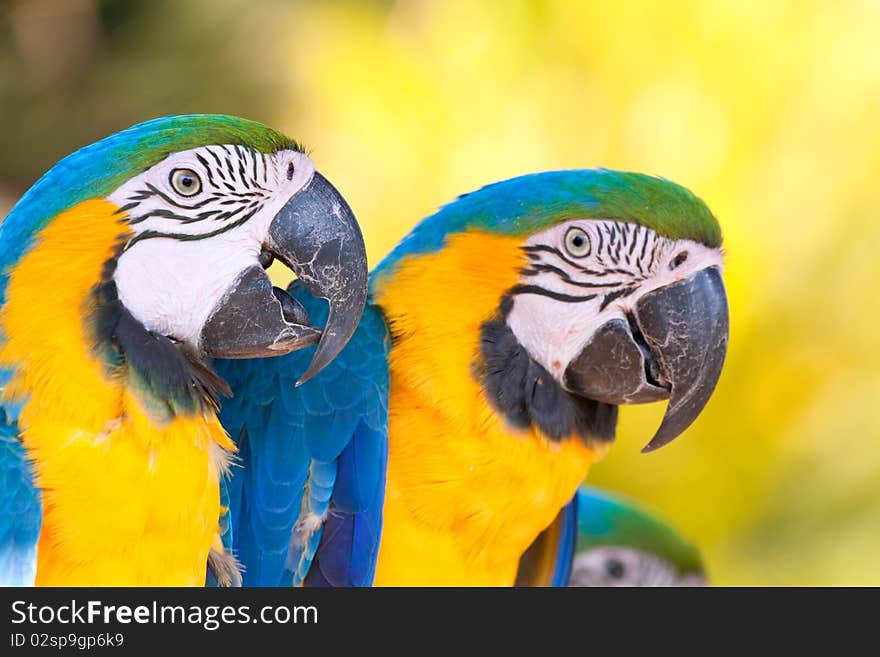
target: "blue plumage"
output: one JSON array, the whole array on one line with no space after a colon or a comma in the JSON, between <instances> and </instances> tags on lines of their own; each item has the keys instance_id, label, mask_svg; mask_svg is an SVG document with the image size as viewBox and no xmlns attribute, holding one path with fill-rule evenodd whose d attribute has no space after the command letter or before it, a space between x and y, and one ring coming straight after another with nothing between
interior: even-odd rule
<instances>
[{"instance_id":1,"label":"blue plumage","mask_svg":"<svg viewBox=\"0 0 880 657\"><path fill-rule=\"evenodd\" d=\"M36 547L42 519L41 499L38 490L34 487L30 464L26 457L25 451L18 438L18 427L14 421L8 421L5 411L0 407L0 490L4 491L0 499L0 586L23 586L32 585L34 581L36 561Z\"/></svg>"},{"instance_id":2,"label":"blue plumage","mask_svg":"<svg viewBox=\"0 0 880 657\"><path fill-rule=\"evenodd\" d=\"M244 567L244 586L315 585L369 585L372 581L379 544L387 451L388 352L391 342L382 312L368 304L359 327L345 349L324 371L298 389L294 384L311 359L311 348L273 359L216 361L217 372L227 380L236 396L224 404L219 418L239 445L239 464L233 467L229 490L235 554ZM308 310L312 323L322 324L326 317L326 303L316 300L295 283L289 290Z\"/></svg>"},{"instance_id":3,"label":"blue plumage","mask_svg":"<svg viewBox=\"0 0 880 657\"><path fill-rule=\"evenodd\" d=\"M314 563L304 581L308 586L350 586L369 585L373 579L380 540L387 457L387 431L372 430L362 420L339 459L339 475L333 499L333 511L325 522L321 543L314 558Z\"/></svg>"},{"instance_id":4,"label":"blue plumage","mask_svg":"<svg viewBox=\"0 0 880 657\"><path fill-rule=\"evenodd\" d=\"M557 548L555 569L553 574L551 586L556 587L566 587L568 584L576 548L578 529L578 496L576 495L569 504L560 511L559 520L561 522L559 542Z\"/></svg>"}]
</instances>

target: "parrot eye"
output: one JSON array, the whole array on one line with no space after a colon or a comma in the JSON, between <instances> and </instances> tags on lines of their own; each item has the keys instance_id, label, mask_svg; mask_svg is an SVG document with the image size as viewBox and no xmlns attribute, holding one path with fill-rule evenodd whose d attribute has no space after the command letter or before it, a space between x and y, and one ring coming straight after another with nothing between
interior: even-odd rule
<instances>
[{"instance_id":1,"label":"parrot eye","mask_svg":"<svg viewBox=\"0 0 880 657\"><path fill-rule=\"evenodd\" d=\"M623 563L616 559L610 559L605 565L606 574L613 579L622 579L625 574L625 567Z\"/></svg>"},{"instance_id":2,"label":"parrot eye","mask_svg":"<svg viewBox=\"0 0 880 657\"><path fill-rule=\"evenodd\" d=\"M591 250L591 245L589 237L585 231L579 228L570 228L565 236L565 247L569 254L576 258L584 257L590 254Z\"/></svg>"},{"instance_id":3,"label":"parrot eye","mask_svg":"<svg viewBox=\"0 0 880 657\"><path fill-rule=\"evenodd\" d=\"M202 183L198 175L190 169L175 169L170 176L170 184L175 191L182 196L189 197L196 195L202 190Z\"/></svg>"}]
</instances>

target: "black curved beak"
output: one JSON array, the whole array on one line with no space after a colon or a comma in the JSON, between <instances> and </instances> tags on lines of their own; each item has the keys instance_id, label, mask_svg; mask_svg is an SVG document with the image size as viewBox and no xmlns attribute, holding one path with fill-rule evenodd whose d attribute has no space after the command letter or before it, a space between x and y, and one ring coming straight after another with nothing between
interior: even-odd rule
<instances>
[{"instance_id":1,"label":"black curved beak","mask_svg":"<svg viewBox=\"0 0 880 657\"><path fill-rule=\"evenodd\" d=\"M364 241L354 214L341 194L317 171L310 182L289 199L270 224L264 249L292 270L313 295L327 299L329 303L329 314L323 330L308 326L308 316L303 307L283 290L273 287L263 269L256 265L244 271L217 306L203 328L201 346L207 355L220 358L250 358L280 355L317 343L318 347L306 371L299 379L298 385L313 377L335 358L344 347L358 326L366 301L368 272Z\"/></svg>"},{"instance_id":2,"label":"black curved beak","mask_svg":"<svg viewBox=\"0 0 880 657\"><path fill-rule=\"evenodd\" d=\"M599 328L581 352L569 365L565 373L565 386L573 393L610 404L635 404L670 399L660 427L642 452L653 451L670 442L688 428L698 416L710 398L720 376L726 353L729 331L728 305L720 270L716 267L709 267L685 279L647 293L637 301L627 321L613 320Z\"/></svg>"},{"instance_id":3,"label":"black curved beak","mask_svg":"<svg viewBox=\"0 0 880 657\"><path fill-rule=\"evenodd\" d=\"M366 302L368 274L365 245L361 231L353 213L342 195L320 173L316 172L311 181L284 206L270 226L266 246L283 263L293 271L313 295L327 299L329 303L329 314L315 353L306 371L299 379L298 385L310 379L334 359L347 343L358 326Z\"/></svg>"}]
</instances>

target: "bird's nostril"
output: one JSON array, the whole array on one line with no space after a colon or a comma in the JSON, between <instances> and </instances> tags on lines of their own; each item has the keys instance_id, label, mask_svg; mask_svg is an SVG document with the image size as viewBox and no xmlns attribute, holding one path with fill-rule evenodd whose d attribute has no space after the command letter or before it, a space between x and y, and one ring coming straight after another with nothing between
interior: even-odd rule
<instances>
[{"instance_id":1,"label":"bird's nostril","mask_svg":"<svg viewBox=\"0 0 880 657\"><path fill-rule=\"evenodd\" d=\"M684 251L677 254L673 259L670 264L670 270L673 270L679 267L687 261L689 255L687 251Z\"/></svg>"}]
</instances>

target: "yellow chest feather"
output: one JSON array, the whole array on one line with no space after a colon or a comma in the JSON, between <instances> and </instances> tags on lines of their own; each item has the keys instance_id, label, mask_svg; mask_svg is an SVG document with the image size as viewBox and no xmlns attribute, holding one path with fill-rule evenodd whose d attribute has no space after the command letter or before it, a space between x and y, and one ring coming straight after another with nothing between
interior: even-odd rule
<instances>
[{"instance_id":1,"label":"yellow chest feather","mask_svg":"<svg viewBox=\"0 0 880 657\"><path fill-rule=\"evenodd\" d=\"M391 356L391 387L389 407L389 459L382 536L376 578L376 585L512 585L520 556L572 497L593 462L601 455L576 438L553 442L533 430L520 431L511 427L490 408L471 370L478 350L479 326L496 311L501 295L515 283L522 256L517 239L485 234L453 236L443 251L401 262L392 280L378 281L373 294L390 319L395 338ZM487 253L494 261L486 267Z\"/></svg>"},{"instance_id":2,"label":"yellow chest feather","mask_svg":"<svg viewBox=\"0 0 880 657\"><path fill-rule=\"evenodd\" d=\"M3 399L25 399L19 420L22 440L34 464L37 485L42 489L44 509L38 553L37 584L51 585L202 585L209 548L218 546L217 525L220 510L218 480L223 451L235 449L214 415L179 418L165 424L154 421L123 383L108 376L105 366L93 355L83 321L88 312L92 286L99 280L104 262L110 258L121 231L114 205L101 201L87 201L61 214L39 234L37 246L23 256L11 273L0 323L5 340L0 351L0 366L18 371L3 391Z\"/></svg>"}]
</instances>

